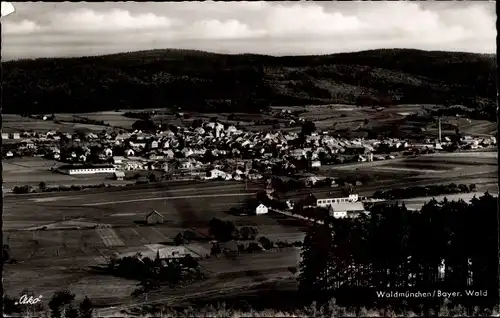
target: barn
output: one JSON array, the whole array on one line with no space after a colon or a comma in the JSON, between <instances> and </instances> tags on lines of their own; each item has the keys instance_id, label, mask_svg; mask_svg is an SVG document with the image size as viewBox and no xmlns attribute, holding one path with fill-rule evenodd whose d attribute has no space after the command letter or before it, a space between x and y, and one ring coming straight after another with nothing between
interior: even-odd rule
<instances>
[{"instance_id":1,"label":"barn","mask_svg":"<svg viewBox=\"0 0 500 318\"><path fill-rule=\"evenodd\" d=\"M146 217L146 224L161 224L164 222L164 218L163 217L160 213L155 210L151 211Z\"/></svg>"}]
</instances>

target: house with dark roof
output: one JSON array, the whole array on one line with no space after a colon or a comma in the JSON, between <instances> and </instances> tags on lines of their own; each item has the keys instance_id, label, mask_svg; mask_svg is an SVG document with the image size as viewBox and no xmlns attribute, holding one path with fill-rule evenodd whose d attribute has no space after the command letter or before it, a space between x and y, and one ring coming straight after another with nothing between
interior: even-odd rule
<instances>
[{"instance_id":1,"label":"house with dark roof","mask_svg":"<svg viewBox=\"0 0 500 318\"><path fill-rule=\"evenodd\" d=\"M163 217L160 213L155 210L151 211L146 217L146 224L161 224L164 222L164 218Z\"/></svg>"}]
</instances>

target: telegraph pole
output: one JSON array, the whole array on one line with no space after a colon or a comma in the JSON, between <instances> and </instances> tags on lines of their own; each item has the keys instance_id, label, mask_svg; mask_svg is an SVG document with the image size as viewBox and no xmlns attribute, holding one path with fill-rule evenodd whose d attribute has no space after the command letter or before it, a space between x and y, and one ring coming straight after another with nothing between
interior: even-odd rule
<instances>
[{"instance_id":1,"label":"telegraph pole","mask_svg":"<svg viewBox=\"0 0 500 318\"><path fill-rule=\"evenodd\" d=\"M442 136L441 125L441 117L438 117L438 142L441 143Z\"/></svg>"}]
</instances>

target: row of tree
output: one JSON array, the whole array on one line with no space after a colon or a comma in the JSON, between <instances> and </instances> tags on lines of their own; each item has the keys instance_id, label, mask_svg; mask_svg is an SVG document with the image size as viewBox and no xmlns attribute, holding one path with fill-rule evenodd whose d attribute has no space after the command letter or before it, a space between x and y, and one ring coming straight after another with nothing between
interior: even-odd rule
<instances>
[{"instance_id":1,"label":"row of tree","mask_svg":"<svg viewBox=\"0 0 500 318\"><path fill-rule=\"evenodd\" d=\"M176 286L180 284L186 284L198 280L203 279L203 275L200 271L198 261L189 254L178 258L170 258L162 260L158 252L155 259L144 257L140 254L133 256L129 256L118 259L111 259L108 265L107 270L110 274L121 277L138 280L144 285L150 284L151 289L159 287L163 284L170 286Z\"/></svg>"},{"instance_id":2,"label":"row of tree","mask_svg":"<svg viewBox=\"0 0 500 318\"><path fill-rule=\"evenodd\" d=\"M233 240L254 240L258 234L258 230L253 227L245 226L238 229L233 222L229 221L224 221L217 218L213 218L209 223L209 234L213 236L216 240L221 242L225 242Z\"/></svg>"},{"instance_id":3,"label":"row of tree","mask_svg":"<svg viewBox=\"0 0 500 318\"><path fill-rule=\"evenodd\" d=\"M368 173L361 173L354 175L341 176L336 178L332 178L328 177L313 182L306 180L300 180L292 178L281 178L277 177L271 179L271 185L274 190L280 193L284 193L288 192L295 191L309 187L318 188L327 187L331 187L333 183L333 185L343 186L354 185L357 183L365 184L376 180L376 176Z\"/></svg>"},{"instance_id":4,"label":"row of tree","mask_svg":"<svg viewBox=\"0 0 500 318\"><path fill-rule=\"evenodd\" d=\"M376 303L397 306L402 305L402 299L377 299L375 291L426 291L441 290L446 291L487 290L489 297L478 297L474 298L456 297L453 301L469 305L491 306L495 304L498 298L497 199L487 193L479 198L473 198L470 203L444 200L440 202L432 200L425 204L419 212L408 211L404 206L394 205L384 205L372 207L369 215L363 215L354 219L342 219L326 218L323 225L317 224L309 229L304 241L300 266L299 288L305 300L322 302L336 296L339 302L366 306ZM426 304L430 306L439 305L439 299L431 298L404 298L406 304L415 305Z\"/></svg>"},{"instance_id":5,"label":"row of tree","mask_svg":"<svg viewBox=\"0 0 500 318\"><path fill-rule=\"evenodd\" d=\"M437 196L442 195L474 192L476 188L476 184L468 184L470 185L461 184L457 185L457 184L452 183L447 185L436 185L420 186L416 186L405 188L398 188L387 190L379 190L375 192L373 196L374 198L390 200L399 199L403 199L419 197Z\"/></svg>"},{"instance_id":6,"label":"row of tree","mask_svg":"<svg viewBox=\"0 0 500 318\"><path fill-rule=\"evenodd\" d=\"M30 193L49 192L77 191L87 189L91 189L104 188L110 186L103 183L99 184L91 185L74 185L68 186L70 185L47 186L45 182L39 182L38 188L30 185L15 186L11 189L14 194L26 194Z\"/></svg>"}]
</instances>

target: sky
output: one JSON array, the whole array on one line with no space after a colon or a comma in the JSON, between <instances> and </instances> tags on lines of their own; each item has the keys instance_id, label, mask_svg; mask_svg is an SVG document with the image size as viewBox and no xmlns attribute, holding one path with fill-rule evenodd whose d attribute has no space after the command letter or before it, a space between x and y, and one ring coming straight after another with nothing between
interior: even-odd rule
<instances>
[{"instance_id":1,"label":"sky","mask_svg":"<svg viewBox=\"0 0 500 318\"><path fill-rule=\"evenodd\" d=\"M55 3L45 2L12 2L17 12L2 18L2 60L26 58L87 56L144 50L171 48L192 49L223 53L249 53L279 55L329 54L383 48L412 48L426 50L455 51L482 53L496 53L495 1L436 1L414 2L403 1L371 2L343 1L335 2L209 2L104 2L96 3L74 2Z\"/></svg>"}]
</instances>

